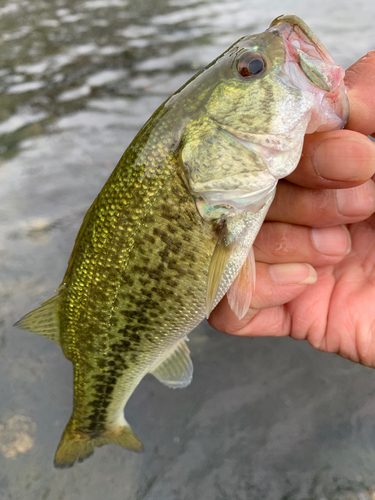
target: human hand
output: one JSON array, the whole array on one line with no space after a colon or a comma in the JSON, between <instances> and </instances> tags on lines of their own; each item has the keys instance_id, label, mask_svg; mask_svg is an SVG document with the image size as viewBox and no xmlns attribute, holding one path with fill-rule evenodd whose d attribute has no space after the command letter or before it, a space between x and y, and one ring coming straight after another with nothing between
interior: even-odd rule
<instances>
[{"instance_id":1,"label":"human hand","mask_svg":"<svg viewBox=\"0 0 375 500\"><path fill-rule=\"evenodd\" d=\"M214 328L230 334L242 336L290 336L295 339L306 339L313 347L328 352L334 352L353 361L375 368L375 183L370 179L375 173L375 144L366 136L372 134L375 138L375 51L371 51L348 69L345 77L350 105L350 119L346 130L317 133L306 136L303 153L299 166L287 179L279 182L276 196L254 245L256 264L256 288L248 313L240 321L232 312L225 297L210 315L209 322Z\"/></svg>"}]
</instances>

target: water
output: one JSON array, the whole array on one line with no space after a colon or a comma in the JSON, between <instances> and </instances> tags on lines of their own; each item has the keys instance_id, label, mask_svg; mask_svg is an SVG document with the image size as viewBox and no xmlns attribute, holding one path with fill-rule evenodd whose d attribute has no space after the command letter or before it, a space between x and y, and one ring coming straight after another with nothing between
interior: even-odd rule
<instances>
[{"instance_id":1,"label":"water","mask_svg":"<svg viewBox=\"0 0 375 500\"><path fill-rule=\"evenodd\" d=\"M374 47L375 4L372 0L299 2L290 0L284 2L165 0L62 0L53 2L37 0L0 1L1 50L0 55L0 310L0 499L133 500L248 499L287 500L374 499L375 439L375 372L330 355L315 352L308 345L285 339L238 339L219 334L203 323L190 338L196 376L191 386L183 391L171 391L147 376L128 404L127 418L147 448L141 456L110 446L97 450L91 459L71 470L57 471L52 467L53 453L72 410L72 368L56 344L10 327L20 316L51 296L61 280L82 217L134 135L159 104L191 76L242 35L264 30L273 18L288 11L300 15L322 39L338 63L346 67Z\"/></svg>"}]
</instances>

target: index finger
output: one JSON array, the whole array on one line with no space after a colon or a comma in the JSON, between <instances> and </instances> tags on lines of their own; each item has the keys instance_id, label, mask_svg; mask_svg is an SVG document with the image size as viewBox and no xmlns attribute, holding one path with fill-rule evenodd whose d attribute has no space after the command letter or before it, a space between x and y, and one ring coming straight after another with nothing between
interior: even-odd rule
<instances>
[{"instance_id":1,"label":"index finger","mask_svg":"<svg viewBox=\"0 0 375 500\"><path fill-rule=\"evenodd\" d=\"M348 130L336 130L332 131L306 135L301 159L297 169L286 178L289 182L311 189L334 189L349 188L360 185L370 179L375 174L375 146L369 138L357 132Z\"/></svg>"}]
</instances>

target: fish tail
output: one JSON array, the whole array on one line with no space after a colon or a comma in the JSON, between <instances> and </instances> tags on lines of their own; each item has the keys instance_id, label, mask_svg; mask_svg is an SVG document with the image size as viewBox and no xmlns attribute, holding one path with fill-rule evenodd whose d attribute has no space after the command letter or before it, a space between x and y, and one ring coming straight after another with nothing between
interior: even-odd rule
<instances>
[{"instance_id":1,"label":"fish tail","mask_svg":"<svg viewBox=\"0 0 375 500\"><path fill-rule=\"evenodd\" d=\"M81 462L93 454L95 448L108 444L115 444L131 450L139 452L143 450L143 444L135 435L129 426L125 425L120 427L112 428L94 436L78 430L73 430L69 422L64 432L55 455L54 464L56 468L68 468L73 466L76 461Z\"/></svg>"}]
</instances>

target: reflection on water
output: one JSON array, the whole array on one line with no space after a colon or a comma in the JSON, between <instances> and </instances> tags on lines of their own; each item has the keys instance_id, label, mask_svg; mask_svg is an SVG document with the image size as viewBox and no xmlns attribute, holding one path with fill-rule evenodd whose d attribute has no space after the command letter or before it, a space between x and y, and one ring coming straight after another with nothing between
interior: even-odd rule
<instances>
[{"instance_id":1,"label":"reflection on water","mask_svg":"<svg viewBox=\"0 0 375 500\"><path fill-rule=\"evenodd\" d=\"M234 15L241 7L240 2L212 5L201 2L173 2L173 12L168 2L164 0L153 3L150 10L150 2L105 1L91 0L78 2L68 1L59 2L59 8L55 7L53 2L33 1L10 2L0 10L0 26L2 34L1 69L1 90L4 94L1 99L0 130L2 137L0 153L7 158L14 153L19 142L30 136L45 133L49 125L61 117L85 106L90 99L100 99L106 96L118 96L138 99L141 93L148 91L163 98L194 72L218 54L218 49L212 46L214 35L219 38L221 48L234 40L226 31L229 16ZM254 28L250 23L246 22L246 28ZM181 77L174 80L175 74Z\"/></svg>"},{"instance_id":2,"label":"reflection on water","mask_svg":"<svg viewBox=\"0 0 375 500\"><path fill-rule=\"evenodd\" d=\"M91 460L73 471L52 471L52 456L71 410L71 367L56 344L10 327L20 316L51 296L61 279L82 217L136 132L164 99L243 34L264 30L275 16L292 11L305 19L322 39L338 62L346 67L374 46L375 3L371 0L348 1L320 0L313 3L292 0L264 2L260 0L3 0L0 4L0 370L0 499L97 499L108 496L108 478L113 498L157 500L224 499L359 500L375 498L373 490L375 419L375 378L373 372L339 359L326 357L299 343L266 339L233 339L214 333L203 324L190 340L196 374L192 386L180 392L170 391L147 377L130 401L128 418L146 445L146 453L141 457L113 447L99 449Z\"/></svg>"},{"instance_id":3,"label":"reflection on water","mask_svg":"<svg viewBox=\"0 0 375 500\"><path fill-rule=\"evenodd\" d=\"M262 3L239 0L234 2L224 1L220 2L169 0L148 1L66 0L55 2L37 0L9 0L0 10L1 53L0 58L0 135L0 154L7 159L14 154L20 141L28 137L48 132L48 126L63 116L86 106L89 100L106 96L118 96L136 99L146 92L159 95L161 100L198 69L214 58L240 35L264 29L273 16L280 14L277 2L265 10ZM350 17L337 15L333 32L329 18L315 24L328 44L329 39L340 40L341 44L330 48L336 59L345 65L353 61L345 49L349 44L351 53L358 55L368 49L372 23L362 26L367 17L359 10ZM338 36L338 29L346 34L345 38ZM363 38L359 40L357 34L360 29ZM309 9L299 5L298 11ZM363 2L367 10L370 2ZM351 39L352 33L357 35L355 40Z\"/></svg>"}]
</instances>

